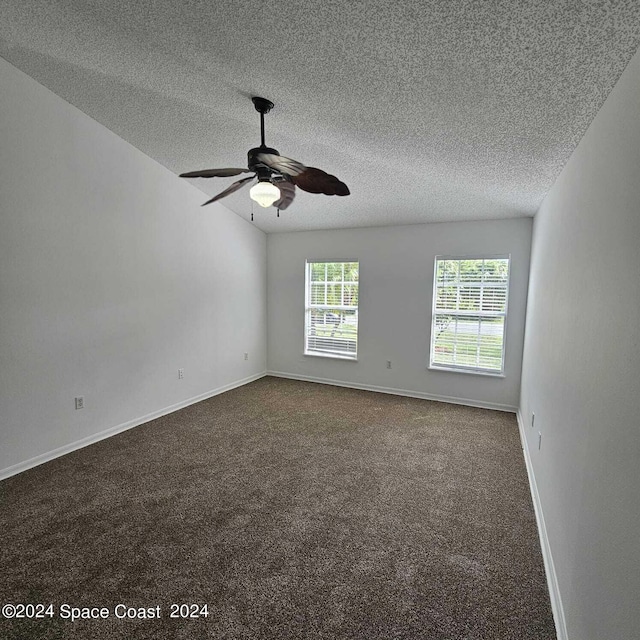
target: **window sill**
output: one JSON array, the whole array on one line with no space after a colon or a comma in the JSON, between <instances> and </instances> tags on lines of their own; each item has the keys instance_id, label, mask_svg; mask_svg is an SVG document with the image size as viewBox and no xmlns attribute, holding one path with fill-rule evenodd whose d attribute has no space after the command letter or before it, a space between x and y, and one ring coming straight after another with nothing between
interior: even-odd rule
<instances>
[{"instance_id":1,"label":"window sill","mask_svg":"<svg viewBox=\"0 0 640 640\"><path fill-rule=\"evenodd\" d=\"M309 352L304 352L303 356L333 359L352 362L358 362L357 357L355 358L347 356L343 356L336 354L332 354Z\"/></svg>"},{"instance_id":2,"label":"window sill","mask_svg":"<svg viewBox=\"0 0 640 640\"><path fill-rule=\"evenodd\" d=\"M431 365L426 368L434 371L438 371L450 373L457 373L477 375L490 377L495 378L504 378L506 377L504 373L476 370L467 369L451 367L439 366Z\"/></svg>"}]
</instances>

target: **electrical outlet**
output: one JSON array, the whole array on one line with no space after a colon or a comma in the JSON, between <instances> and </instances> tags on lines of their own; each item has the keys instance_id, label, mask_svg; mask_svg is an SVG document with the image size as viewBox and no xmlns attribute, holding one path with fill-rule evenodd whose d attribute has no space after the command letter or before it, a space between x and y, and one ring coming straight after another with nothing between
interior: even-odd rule
<instances>
[{"instance_id":1,"label":"electrical outlet","mask_svg":"<svg viewBox=\"0 0 640 640\"><path fill-rule=\"evenodd\" d=\"M184 370L183 368L179 368L178 371L178 379L183 379L184 377Z\"/></svg>"},{"instance_id":2,"label":"electrical outlet","mask_svg":"<svg viewBox=\"0 0 640 640\"><path fill-rule=\"evenodd\" d=\"M81 396L79 397L75 397L75 408L76 410L83 409L84 407L84 398L85 397Z\"/></svg>"},{"instance_id":3,"label":"electrical outlet","mask_svg":"<svg viewBox=\"0 0 640 640\"><path fill-rule=\"evenodd\" d=\"M244 355L244 359L246 362L249 358L249 356L248 352L245 352Z\"/></svg>"},{"instance_id":4,"label":"electrical outlet","mask_svg":"<svg viewBox=\"0 0 640 640\"><path fill-rule=\"evenodd\" d=\"M535 419L535 413L532 412L531 419L531 427L534 427Z\"/></svg>"},{"instance_id":5,"label":"electrical outlet","mask_svg":"<svg viewBox=\"0 0 640 640\"><path fill-rule=\"evenodd\" d=\"M541 432L538 432L538 448L540 451L541 447L541 444L542 436Z\"/></svg>"},{"instance_id":6,"label":"electrical outlet","mask_svg":"<svg viewBox=\"0 0 640 640\"><path fill-rule=\"evenodd\" d=\"M391 369L392 368L391 361L389 360L387 361L386 362L386 367L387 369Z\"/></svg>"}]
</instances>

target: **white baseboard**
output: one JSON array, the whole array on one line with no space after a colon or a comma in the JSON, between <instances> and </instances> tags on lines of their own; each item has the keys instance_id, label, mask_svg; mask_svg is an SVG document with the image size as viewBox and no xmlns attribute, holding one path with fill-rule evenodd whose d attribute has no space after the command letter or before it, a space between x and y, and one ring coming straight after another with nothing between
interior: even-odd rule
<instances>
[{"instance_id":1,"label":"white baseboard","mask_svg":"<svg viewBox=\"0 0 640 640\"><path fill-rule=\"evenodd\" d=\"M516 413L532 498L537 522L542 554L544 563L551 604L557 635L557 640L568 640L568 636L558 581L546 528L542 507L533 469L523 419L519 408Z\"/></svg>"},{"instance_id":2,"label":"white baseboard","mask_svg":"<svg viewBox=\"0 0 640 640\"><path fill-rule=\"evenodd\" d=\"M267 375L277 377L305 381L350 388L403 396L415 398L483 408L515 413L518 407L513 406L479 401L470 399L430 394L422 392L364 384L347 382L335 380L275 371L267 371Z\"/></svg>"},{"instance_id":3,"label":"white baseboard","mask_svg":"<svg viewBox=\"0 0 640 640\"><path fill-rule=\"evenodd\" d=\"M135 419L107 429L82 439L63 446L7 468L0 470L0 481L34 467L122 432L196 403L249 383L266 376L266 371L246 378L238 380L223 386L156 411Z\"/></svg>"}]
</instances>

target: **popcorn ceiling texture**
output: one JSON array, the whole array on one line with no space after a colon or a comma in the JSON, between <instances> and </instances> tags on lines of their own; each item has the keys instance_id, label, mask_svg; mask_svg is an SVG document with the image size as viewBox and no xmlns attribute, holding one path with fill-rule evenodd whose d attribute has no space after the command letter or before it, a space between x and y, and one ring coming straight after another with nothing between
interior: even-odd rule
<instances>
[{"instance_id":1,"label":"popcorn ceiling texture","mask_svg":"<svg viewBox=\"0 0 640 640\"><path fill-rule=\"evenodd\" d=\"M277 219L274 209L255 209L255 224L266 232L511 217L532 216L640 44L640 8L637 0L477 0L383 1L237 0L227 3L202 1L0 0L0 55L175 173L202 168L246 165L246 151L259 143L259 118L248 96L261 95L276 103L266 122L267 143L286 155L334 174L349 185L352 196L341 198L299 193L293 205ZM252 204L245 189L222 202L248 220ZM196 181L206 194L216 194L235 179ZM197 215L216 215L214 208L196 211Z\"/></svg>"}]
</instances>

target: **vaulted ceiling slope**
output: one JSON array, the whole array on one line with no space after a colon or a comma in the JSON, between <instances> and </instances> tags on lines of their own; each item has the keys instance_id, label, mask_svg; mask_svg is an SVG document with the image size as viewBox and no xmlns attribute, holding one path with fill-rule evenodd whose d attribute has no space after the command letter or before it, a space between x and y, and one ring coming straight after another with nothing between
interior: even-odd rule
<instances>
[{"instance_id":1,"label":"vaulted ceiling slope","mask_svg":"<svg viewBox=\"0 0 640 640\"><path fill-rule=\"evenodd\" d=\"M267 143L286 155L336 175L350 186L351 196L340 198L302 193L278 219L274 209L255 209L255 224L267 232L532 216L640 43L640 6L637 0L350 0L234 0L230 2L203 0L0 0L0 55L20 69L177 174L184 171L212 167L246 166L246 150L259 144L259 118L249 98L260 94L276 103L266 120ZM252 204L245 189L222 201L233 211L249 220ZM213 195L235 179L196 180L205 193Z\"/></svg>"}]
</instances>

